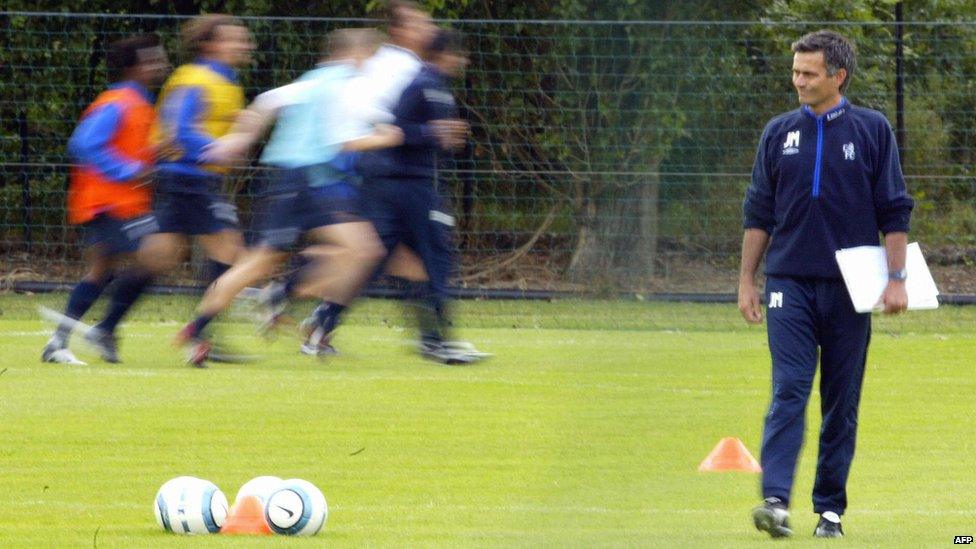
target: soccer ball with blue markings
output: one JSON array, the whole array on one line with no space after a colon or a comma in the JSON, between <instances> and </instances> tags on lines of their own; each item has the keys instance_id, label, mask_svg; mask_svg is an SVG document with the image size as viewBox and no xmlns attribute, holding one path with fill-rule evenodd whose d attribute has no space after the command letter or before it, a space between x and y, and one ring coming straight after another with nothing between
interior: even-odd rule
<instances>
[{"instance_id":1,"label":"soccer ball with blue markings","mask_svg":"<svg viewBox=\"0 0 976 549\"><path fill-rule=\"evenodd\" d=\"M313 536L321 530L325 523L328 513L328 507L324 496L320 490L310 482L299 479L290 479L284 481L280 487L270 495L265 503L265 518L273 531L278 534L300 536Z\"/></svg>"},{"instance_id":2,"label":"soccer ball with blue markings","mask_svg":"<svg viewBox=\"0 0 976 549\"><path fill-rule=\"evenodd\" d=\"M276 476L260 476L252 479L242 485L237 494L234 504L239 504L243 498L250 496L256 496L260 501L262 505L267 501L268 497L280 487L284 481L280 478Z\"/></svg>"},{"instance_id":3,"label":"soccer ball with blue markings","mask_svg":"<svg viewBox=\"0 0 976 549\"><path fill-rule=\"evenodd\" d=\"M227 516L228 505L225 495L216 485L209 481L190 476L181 476L170 480L162 485L156 495L154 506L154 513L158 524L166 531L181 534L199 534L218 533Z\"/></svg>"}]
</instances>

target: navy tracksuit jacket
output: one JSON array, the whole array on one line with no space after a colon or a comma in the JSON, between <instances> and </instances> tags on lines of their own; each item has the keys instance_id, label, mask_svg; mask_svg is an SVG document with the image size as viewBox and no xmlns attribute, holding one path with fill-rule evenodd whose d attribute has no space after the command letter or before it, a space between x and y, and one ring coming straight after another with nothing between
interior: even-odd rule
<instances>
[{"instance_id":1,"label":"navy tracksuit jacket","mask_svg":"<svg viewBox=\"0 0 976 549\"><path fill-rule=\"evenodd\" d=\"M814 511L820 513L832 511L842 515L847 505L846 483L854 453L858 407L870 333L870 315L855 313L833 253L840 248L879 244L879 233L907 232L913 203L906 190L892 130L882 113L851 105L844 98L840 105L818 117L807 106L775 117L767 124L760 141L751 181L744 203L744 228L765 230L772 237L766 255L767 330L772 361L772 400L765 421L761 456L763 496L789 501L804 429L804 415L820 353L822 426L816 477L813 492Z\"/></svg>"},{"instance_id":2,"label":"navy tracksuit jacket","mask_svg":"<svg viewBox=\"0 0 976 549\"><path fill-rule=\"evenodd\" d=\"M404 131L404 143L400 146L364 154L360 162L364 180L362 195L364 212L374 225L387 250L392 251L396 243L404 243L420 256L430 280L430 290L436 299L443 300L448 296L448 282L454 263L452 232L455 218L448 213L437 189L437 169L440 147L430 130L429 123L434 120L459 118L458 113L446 76L427 64L404 90L393 110L396 125Z\"/></svg>"}]
</instances>

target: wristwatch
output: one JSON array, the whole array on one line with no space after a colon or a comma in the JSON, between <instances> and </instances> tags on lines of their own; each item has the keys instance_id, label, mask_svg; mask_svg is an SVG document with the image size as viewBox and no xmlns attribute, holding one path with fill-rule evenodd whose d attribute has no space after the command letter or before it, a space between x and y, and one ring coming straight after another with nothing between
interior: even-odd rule
<instances>
[{"instance_id":1,"label":"wristwatch","mask_svg":"<svg viewBox=\"0 0 976 549\"><path fill-rule=\"evenodd\" d=\"M905 281L907 278L907 270L904 268L896 271L889 271L888 276L889 281Z\"/></svg>"}]
</instances>

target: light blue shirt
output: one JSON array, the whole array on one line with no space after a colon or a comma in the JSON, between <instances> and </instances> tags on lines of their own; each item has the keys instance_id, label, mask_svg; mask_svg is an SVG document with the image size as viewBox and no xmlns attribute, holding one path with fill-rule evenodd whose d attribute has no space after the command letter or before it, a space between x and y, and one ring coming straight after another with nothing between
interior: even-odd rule
<instances>
[{"instance_id":1,"label":"light blue shirt","mask_svg":"<svg viewBox=\"0 0 976 549\"><path fill-rule=\"evenodd\" d=\"M363 135L346 95L346 86L355 73L354 67L347 64L324 64L306 73L293 83L267 92L261 100L268 101L278 108L277 122L260 159L262 163L285 168L296 168L325 164L334 159L345 142Z\"/></svg>"}]
</instances>

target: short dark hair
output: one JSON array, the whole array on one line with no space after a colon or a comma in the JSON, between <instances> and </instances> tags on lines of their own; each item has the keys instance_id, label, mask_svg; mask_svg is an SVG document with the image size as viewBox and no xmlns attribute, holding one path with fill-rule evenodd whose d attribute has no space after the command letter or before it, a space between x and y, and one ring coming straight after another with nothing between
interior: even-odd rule
<instances>
[{"instance_id":1,"label":"short dark hair","mask_svg":"<svg viewBox=\"0 0 976 549\"><path fill-rule=\"evenodd\" d=\"M459 31L449 29L439 29L432 40L428 49L428 54L433 55L444 53L464 53L467 51L463 43L463 37Z\"/></svg>"},{"instance_id":2,"label":"short dark hair","mask_svg":"<svg viewBox=\"0 0 976 549\"><path fill-rule=\"evenodd\" d=\"M234 16L223 14L205 14L193 18L181 28L181 46L184 52L193 59L200 55L203 45L214 38L217 28L221 26L245 26L242 20Z\"/></svg>"},{"instance_id":3,"label":"short dark hair","mask_svg":"<svg viewBox=\"0 0 976 549\"><path fill-rule=\"evenodd\" d=\"M107 46L106 63L110 80L115 81L122 79L127 70L137 65L140 61L138 51L158 47L162 44L157 34L146 34L129 37L112 42Z\"/></svg>"},{"instance_id":4,"label":"short dark hair","mask_svg":"<svg viewBox=\"0 0 976 549\"><path fill-rule=\"evenodd\" d=\"M846 37L836 32L828 30L820 30L805 35L793 43L791 48L793 53L800 53L823 52L828 75L834 75L841 69L845 69L848 74L840 87L841 94L845 92L856 70L856 51L853 42Z\"/></svg>"}]
</instances>

